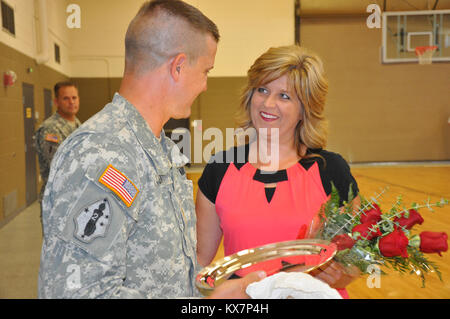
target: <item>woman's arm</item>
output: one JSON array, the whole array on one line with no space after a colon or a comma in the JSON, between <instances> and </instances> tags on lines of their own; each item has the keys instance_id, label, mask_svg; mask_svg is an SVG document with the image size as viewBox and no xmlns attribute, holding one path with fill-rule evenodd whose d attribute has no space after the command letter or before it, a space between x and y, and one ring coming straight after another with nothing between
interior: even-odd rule
<instances>
[{"instance_id":1,"label":"woman's arm","mask_svg":"<svg viewBox=\"0 0 450 319\"><path fill-rule=\"evenodd\" d=\"M222 237L222 230L220 227L220 221L215 209L215 205L204 195L200 189L199 189L197 193L196 205L197 223L197 258L200 265L205 266L211 263L216 254L218 248Z\"/></svg>"}]
</instances>

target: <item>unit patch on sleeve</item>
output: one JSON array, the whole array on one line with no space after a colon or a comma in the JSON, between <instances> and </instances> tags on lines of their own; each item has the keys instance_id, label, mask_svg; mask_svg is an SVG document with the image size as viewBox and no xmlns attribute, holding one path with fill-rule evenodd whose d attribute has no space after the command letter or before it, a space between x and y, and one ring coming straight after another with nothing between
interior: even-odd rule
<instances>
[{"instance_id":1,"label":"unit patch on sleeve","mask_svg":"<svg viewBox=\"0 0 450 319\"><path fill-rule=\"evenodd\" d=\"M116 195L120 197L127 207L130 207L134 201L139 191L135 185L122 173L110 164L99 178L99 182L101 183L114 192Z\"/></svg>"},{"instance_id":2,"label":"unit patch on sleeve","mask_svg":"<svg viewBox=\"0 0 450 319\"><path fill-rule=\"evenodd\" d=\"M74 236L81 241L85 243L91 243L95 238L100 237L104 237L107 231L108 227L111 222L111 212L110 205L107 199L105 198L94 203L86 207L79 212L74 218L75 225Z\"/></svg>"}]
</instances>

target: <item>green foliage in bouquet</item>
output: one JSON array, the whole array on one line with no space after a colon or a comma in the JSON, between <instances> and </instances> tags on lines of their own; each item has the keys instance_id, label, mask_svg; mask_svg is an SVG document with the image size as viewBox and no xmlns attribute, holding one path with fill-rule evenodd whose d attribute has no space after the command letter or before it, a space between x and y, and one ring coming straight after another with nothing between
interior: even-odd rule
<instances>
[{"instance_id":1,"label":"green foliage in bouquet","mask_svg":"<svg viewBox=\"0 0 450 319\"><path fill-rule=\"evenodd\" d=\"M436 265L426 257L424 253L440 253L448 250L447 234L443 232L423 232L419 234L412 234L413 225L420 224L424 221L418 210L424 208L433 211L433 207L442 207L448 204L448 200L442 198L439 202L431 203L429 199L423 204L412 203L410 208L404 207L401 195L388 212L382 212L378 205L378 198L386 191L384 190L369 201L360 194L361 204L359 211L354 211L353 203L354 195L350 189L347 202L340 206L339 193L333 184L330 199L322 206L319 216L319 226L314 237L332 241L337 245L338 249L335 259L344 265L348 266L352 265L356 266L364 273L371 273L372 265L385 266L401 273L418 274L421 278L424 287L425 281L425 274L429 272L435 272L442 281L441 273Z\"/></svg>"}]
</instances>

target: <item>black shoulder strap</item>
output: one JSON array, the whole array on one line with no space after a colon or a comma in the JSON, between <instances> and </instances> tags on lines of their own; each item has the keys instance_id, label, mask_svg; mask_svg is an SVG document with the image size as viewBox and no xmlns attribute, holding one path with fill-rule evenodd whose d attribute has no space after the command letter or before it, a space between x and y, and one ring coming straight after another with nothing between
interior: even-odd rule
<instances>
[{"instance_id":1,"label":"black shoulder strap","mask_svg":"<svg viewBox=\"0 0 450 319\"><path fill-rule=\"evenodd\" d=\"M249 148L248 144L231 148L229 150L220 152L212 156L205 168L198 182L199 188L206 197L213 203L215 203L219 189L225 174L228 169L231 162L239 169L248 161L248 154Z\"/></svg>"},{"instance_id":2,"label":"black shoulder strap","mask_svg":"<svg viewBox=\"0 0 450 319\"><path fill-rule=\"evenodd\" d=\"M359 191L357 183L351 173L349 165L341 155L321 149L317 149L308 151L310 155L319 155L306 158L300 160L300 164L306 169L308 169L316 162L317 162L324 190L327 195L331 194L332 188L331 183L333 183L339 192L340 199L340 203L348 200L348 194L351 186L354 195L356 195Z\"/></svg>"}]
</instances>

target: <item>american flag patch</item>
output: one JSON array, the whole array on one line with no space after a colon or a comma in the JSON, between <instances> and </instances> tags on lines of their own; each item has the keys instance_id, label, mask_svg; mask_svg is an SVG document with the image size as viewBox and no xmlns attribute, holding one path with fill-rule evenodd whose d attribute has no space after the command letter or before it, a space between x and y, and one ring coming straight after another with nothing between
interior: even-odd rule
<instances>
[{"instance_id":1,"label":"american flag patch","mask_svg":"<svg viewBox=\"0 0 450 319\"><path fill-rule=\"evenodd\" d=\"M126 206L130 207L135 199L139 191L135 185L122 173L110 164L99 178L99 182L106 186L122 199Z\"/></svg>"},{"instance_id":2,"label":"american flag patch","mask_svg":"<svg viewBox=\"0 0 450 319\"><path fill-rule=\"evenodd\" d=\"M59 141L59 139L57 135L53 134L48 134L45 136L45 140L51 142L58 143Z\"/></svg>"}]
</instances>

